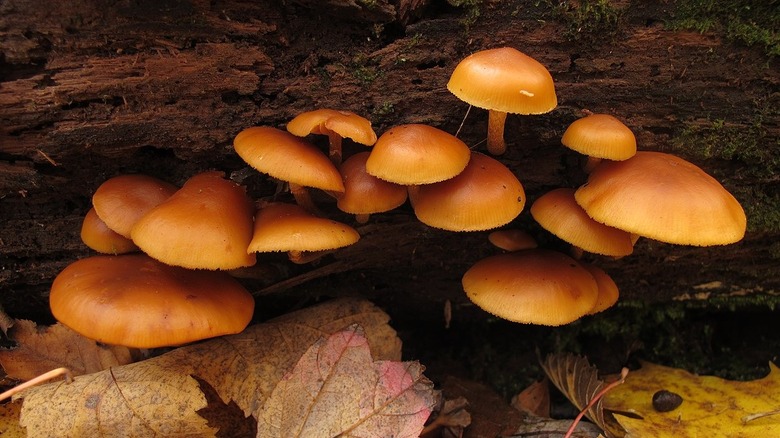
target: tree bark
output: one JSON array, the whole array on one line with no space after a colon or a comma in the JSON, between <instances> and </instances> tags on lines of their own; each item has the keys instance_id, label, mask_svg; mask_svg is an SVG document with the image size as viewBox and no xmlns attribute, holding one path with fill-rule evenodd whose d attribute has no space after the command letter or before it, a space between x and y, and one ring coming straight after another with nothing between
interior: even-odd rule
<instances>
[{"instance_id":1,"label":"tree bark","mask_svg":"<svg viewBox=\"0 0 780 438\"><path fill-rule=\"evenodd\" d=\"M573 19L549 3L525 1L485 2L459 8L441 2L329 1L272 2L208 1L114 2L86 0L46 6L27 0L8 0L0 4L0 290L2 305L14 315L46 320L48 286L59 271L74 260L91 254L79 239L80 221L89 208L91 195L104 180L123 173L145 173L179 184L198 172L217 168L244 185L254 199L275 196L276 183L245 165L232 150L232 138L243 128L265 124L281 128L298 113L318 108L348 109L371 119L378 134L397 124L426 123L459 135L470 146L483 150L488 112L473 107L461 128L468 106L448 92L445 85L455 65L472 51L499 46L513 46L546 65L555 80L560 106L550 114L522 118L509 115L506 128L508 152L500 158L524 183L529 203L551 188L577 186L586 180L577 154L559 145L563 130L585 110L613 114L635 131L640 149L677 153L721 180L741 201L749 216L749 231L742 243L721 247L694 249L641 240L632 256L617 260L588 256L614 277L625 300L726 299L744 295L772 298L780 286L778 263L780 223L773 207L780 206L777 147L780 70L761 50L726 41L716 33L702 34L665 28L674 5L666 2L615 2L616 25L591 31L573 27ZM359 293L427 316L447 300L466 306L459 279L472 263L499 250L491 247L485 233L450 233L420 225L408 204L388 214L372 215L368 224L360 226L361 242L306 266L292 266L280 255L261 256L258 267L243 273L245 283L258 295L286 291L330 295ZM745 133L766 144L759 161L753 155L708 151L686 142L719 132ZM565 250L566 246L536 226L526 209L513 224L534 234L542 245ZM352 217L338 211L330 198L320 197L319 205L336 219L355 224ZM345 156L364 148L345 143Z\"/></svg>"}]
</instances>

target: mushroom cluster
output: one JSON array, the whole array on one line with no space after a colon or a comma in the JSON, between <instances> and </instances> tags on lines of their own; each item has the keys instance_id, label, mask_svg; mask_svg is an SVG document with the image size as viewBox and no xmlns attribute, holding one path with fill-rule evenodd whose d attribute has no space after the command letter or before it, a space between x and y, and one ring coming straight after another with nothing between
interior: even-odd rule
<instances>
[{"instance_id":1,"label":"mushroom cluster","mask_svg":"<svg viewBox=\"0 0 780 438\"><path fill-rule=\"evenodd\" d=\"M685 245L723 245L742 239L747 219L739 203L713 178L691 163L667 153L638 151L632 131L614 116L590 113L570 125L561 139L562 144L588 157L588 179L579 188L556 188L532 202L530 215L551 234L571 245L571 256L542 247L525 231L515 228L499 229L519 217L527 201L523 185L511 169L493 157L474 151L455 135L425 124L397 124L377 137L368 119L346 110L318 109L298 114L282 129L269 126L253 126L240 131L232 141L236 154L257 172L287 184L295 204L265 199L252 201L245 188L214 171L196 174L179 187L145 175L119 175L100 185L82 225L82 240L101 255L79 260L62 271L52 285L51 306L54 317L81 334L106 343L145 348L179 344L243 330L253 316L254 298L228 271L255 265L259 253L284 252L293 263L306 263L361 239L353 227L326 217L312 196L318 189L327 203L365 224L371 215L399 208L408 198L417 220L431 227L454 232L491 231L489 241L506 252L478 261L461 278L466 296L481 308L500 317L522 323L561 325L606 309L618 301L618 286L601 268L581 260L585 252L615 258L631 255L638 237ZM541 63L511 47L476 52L458 63L446 88L469 104L488 110L488 151L495 156L505 153L504 122L507 114L542 114L558 105L552 76ZM344 141L372 148L344 158ZM327 154L317 144L318 136L327 136Z\"/></svg>"}]
</instances>

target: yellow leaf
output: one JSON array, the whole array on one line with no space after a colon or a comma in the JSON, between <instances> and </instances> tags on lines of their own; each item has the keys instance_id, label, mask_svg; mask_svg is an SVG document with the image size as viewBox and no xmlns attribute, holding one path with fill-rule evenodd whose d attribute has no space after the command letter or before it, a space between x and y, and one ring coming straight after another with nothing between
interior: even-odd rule
<instances>
[{"instance_id":1,"label":"yellow leaf","mask_svg":"<svg viewBox=\"0 0 780 438\"><path fill-rule=\"evenodd\" d=\"M684 438L705 437L710 438L727 437L731 438L746 437L780 437L780 415L769 415L749 420L749 416L777 411L780 407L780 370L770 362L770 374L763 378L751 381L731 381L712 376L698 376L682 370L644 362L641 369L630 373L623 384L607 394L604 399L603 408L614 412L617 420L627 433L625 437L667 437ZM652 400L654 394L662 389L682 396L682 405L668 412L659 412L653 407ZM642 418L635 418L618 414L622 411Z\"/></svg>"}]
</instances>

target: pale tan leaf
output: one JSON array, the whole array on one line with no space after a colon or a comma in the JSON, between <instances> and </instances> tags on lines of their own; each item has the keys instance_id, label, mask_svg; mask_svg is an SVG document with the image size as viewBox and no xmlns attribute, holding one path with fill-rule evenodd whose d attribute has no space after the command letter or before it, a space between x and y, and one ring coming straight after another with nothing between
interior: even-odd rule
<instances>
[{"instance_id":1,"label":"pale tan leaf","mask_svg":"<svg viewBox=\"0 0 780 438\"><path fill-rule=\"evenodd\" d=\"M214 433L195 412L207 405L192 375L212 386L224 403L235 402L245 416L252 415L256 418L273 389L285 374L292 369L306 350L319 339L357 323L364 327L370 343L378 342L374 359L392 359L400 356L400 343L387 323L390 317L368 301L355 299L339 299L299 311L269 322L252 326L240 334L218 338L179 348L156 358L76 378L72 384L54 383L30 389L21 394L25 399L22 414L24 423L32 436L111 436L110 431L135 431L140 437L157 430L175 431L194 428L205 434ZM100 427L102 435L85 434L84 431L95 432L95 427Z\"/></svg>"},{"instance_id":2,"label":"pale tan leaf","mask_svg":"<svg viewBox=\"0 0 780 438\"><path fill-rule=\"evenodd\" d=\"M22 404L20 400L15 402L12 402L0 404L0 436L4 438L21 438L26 437L26 432L24 428L19 425L19 420Z\"/></svg>"},{"instance_id":3,"label":"pale tan leaf","mask_svg":"<svg viewBox=\"0 0 780 438\"><path fill-rule=\"evenodd\" d=\"M319 340L307 350L290 373L279 382L263 410L258 425L257 437L288 437L325 438L337 436L348 437L418 437L437 400L432 383L422 375L422 366L417 362L374 361L370 354L368 342L359 326L354 326Z\"/></svg>"},{"instance_id":4,"label":"pale tan leaf","mask_svg":"<svg viewBox=\"0 0 780 438\"><path fill-rule=\"evenodd\" d=\"M187 368L170 356L164 355L154 359L118 367L95 373L76 377L71 383L58 382L31 389L24 393L25 400L22 411L20 424L26 428L30 437L103 437L124 436L145 437L178 435L183 436L214 436L216 430L208 427L205 420L195 412L206 407L206 401L195 380L186 372Z\"/></svg>"},{"instance_id":5,"label":"pale tan leaf","mask_svg":"<svg viewBox=\"0 0 780 438\"><path fill-rule=\"evenodd\" d=\"M551 354L544 359L541 364L549 379L572 403L580 411L586 407L591 399L606 385L599 379L597 367L591 365L586 358L569 354ZM585 415L589 419L603 430L606 430L602 401L600 399L594 406L588 409Z\"/></svg>"},{"instance_id":6,"label":"pale tan leaf","mask_svg":"<svg viewBox=\"0 0 780 438\"><path fill-rule=\"evenodd\" d=\"M39 328L34 322L26 320L17 320L9 332L10 337L17 343L17 347L10 350L0 350L0 363L8 376L22 380L27 380L55 368L68 367L73 375L88 374L115 366L134 362L131 350L125 347L102 345L84 337L60 324Z\"/></svg>"}]
</instances>

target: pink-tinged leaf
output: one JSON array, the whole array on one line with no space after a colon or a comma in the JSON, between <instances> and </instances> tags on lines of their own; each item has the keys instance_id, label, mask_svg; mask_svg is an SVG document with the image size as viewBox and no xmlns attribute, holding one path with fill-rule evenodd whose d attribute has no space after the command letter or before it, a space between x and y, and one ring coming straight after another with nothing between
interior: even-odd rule
<instances>
[{"instance_id":1,"label":"pink-tinged leaf","mask_svg":"<svg viewBox=\"0 0 780 438\"><path fill-rule=\"evenodd\" d=\"M317 342L307 350L290 373L275 387L260 416L257 437L264 437L384 437L418 437L437 400L433 385L422 373L423 367L417 362L373 361L363 330L356 325Z\"/></svg>"}]
</instances>

